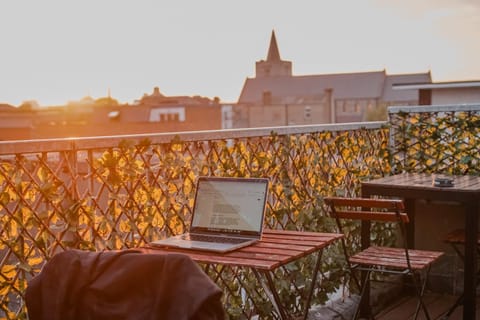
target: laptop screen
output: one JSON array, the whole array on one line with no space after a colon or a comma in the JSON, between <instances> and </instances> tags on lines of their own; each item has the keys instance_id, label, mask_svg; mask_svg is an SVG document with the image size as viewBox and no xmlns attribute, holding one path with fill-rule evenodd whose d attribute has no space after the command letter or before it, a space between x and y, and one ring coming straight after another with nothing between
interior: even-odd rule
<instances>
[{"instance_id":1,"label":"laptop screen","mask_svg":"<svg viewBox=\"0 0 480 320\"><path fill-rule=\"evenodd\" d=\"M258 234L262 231L266 199L268 188L268 179L264 178L231 178L209 177L201 177L198 179L191 231L217 231L223 233L230 232L242 234Z\"/></svg>"}]
</instances>

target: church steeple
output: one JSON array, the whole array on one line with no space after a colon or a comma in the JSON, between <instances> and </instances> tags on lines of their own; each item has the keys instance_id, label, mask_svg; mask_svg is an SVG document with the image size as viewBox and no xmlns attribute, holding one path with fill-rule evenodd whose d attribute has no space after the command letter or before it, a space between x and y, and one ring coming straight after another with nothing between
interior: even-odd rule
<instances>
[{"instance_id":1,"label":"church steeple","mask_svg":"<svg viewBox=\"0 0 480 320\"><path fill-rule=\"evenodd\" d=\"M274 30L272 30L271 38L270 40L270 44L267 56L267 61L273 62L274 61L281 61L280 55Z\"/></svg>"},{"instance_id":2,"label":"church steeple","mask_svg":"<svg viewBox=\"0 0 480 320\"><path fill-rule=\"evenodd\" d=\"M292 76L292 62L288 61L281 60L277 42L274 30L272 30L271 38L267 56L267 60L261 60L256 62L256 78L267 77L288 76Z\"/></svg>"}]
</instances>

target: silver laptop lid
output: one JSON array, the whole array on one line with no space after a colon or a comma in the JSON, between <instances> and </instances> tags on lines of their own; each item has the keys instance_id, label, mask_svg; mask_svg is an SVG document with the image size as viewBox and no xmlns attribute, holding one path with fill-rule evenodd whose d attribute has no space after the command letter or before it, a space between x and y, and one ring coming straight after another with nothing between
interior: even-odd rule
<instances>
[{"instance_id":1,"label":"silver laptop lid","mask_svg":"<svg viewBox=\"0 0 480 320\"><path fill-rule=\"evenodd\" d=\"M235 178L213 177L198 177L192 221L190 232L226 233L251 236L260 235L263 227L265 207L266 203L269 179L263 178Z\"/></svg>"}]
</instances>

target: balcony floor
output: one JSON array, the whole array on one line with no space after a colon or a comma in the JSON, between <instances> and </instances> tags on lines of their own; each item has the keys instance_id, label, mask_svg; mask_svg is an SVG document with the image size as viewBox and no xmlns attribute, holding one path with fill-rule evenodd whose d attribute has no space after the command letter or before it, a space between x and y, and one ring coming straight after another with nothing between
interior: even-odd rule
<instances>
[{"instance_id":1,"label":"balcony floor","mask_svg":"<svg viewBox=\"0 0 480 320\"><path fill-rule=\"evenodd\" d=\"M358 297L346 299L342 302L337 301L321 307L315 310L311 310L308 320L330 320L335 319L340 320L351 319L353 315L355 307L358 302ZM385 305L377 314L375 319L380 320L399 320L412 319L415 311L417 300L415 296L410 296L400 295L398 299ZM455 302L458 296L435 293L427 293L424 298L432 320L443 320L444 315ZM463 308L460 305L447 320L457 320L462 319ZM427 319L421 311L417 320ZM475 319L480 320L479 308ZM477 297L477 305L480 305L480 297Z\"/></svg>"},{"instance_id":2,"label":"balcony floor","mask_svg":"<svg viewBox=\"0 0 480 320\"><path fill-rule=\"evenodd\" d=\"M383 309L377 316L377 320L399 320L410 319L414 313L417 301L415 297L403 297ZM434 293L430 293L425 296L425 302L429 311L430 315L432 319L443 319L442 317L455 302L457 298L456 296ZM462 319L462 315L463 309L461 305L455 309L453 314L447 319L454 320ZM421 311L418 318L420 320L425 319L425 317ZM476 319L480 320L480 315L478 310L477 312ZM480 298L477 297L477 305L480 305Z\"/></svg>"}]
</instances>

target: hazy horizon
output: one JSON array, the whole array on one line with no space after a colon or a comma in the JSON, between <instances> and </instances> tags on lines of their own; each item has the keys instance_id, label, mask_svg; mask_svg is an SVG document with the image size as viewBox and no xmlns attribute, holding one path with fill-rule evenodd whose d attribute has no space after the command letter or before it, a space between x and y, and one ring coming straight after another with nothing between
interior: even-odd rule
<instances>
[{"instance_id":1,"label":"hazy horizon","mask_svg":"<svg viewBox=\"0 0 480 320\"><path fill-rule=\"evenodd\" d=\"M41 105L61 105L90 96L96 99L110 94L121 103L131 103L157 87L167 96L180 95L218 97L224 102L237 102L246 77L255 77L255 62L266 58L271 32L275 31L282 60L292 61L294 75L328 74L386 70L387 74L418 73L431 71L434 82L480 80L480 40L480 2L472 0L341 0L337 1L307 0L293 4L289 1L275 0L232 2L217 0L196 1L188 0L165 1L145 0L138 1L114 0L71 2L56 0L35 1L34 0L1 2L0 9L3 14L0 23L2 49L0 63L0 102L19 106L23 101L35 100Z\"/></svg>"}]
</instances>

